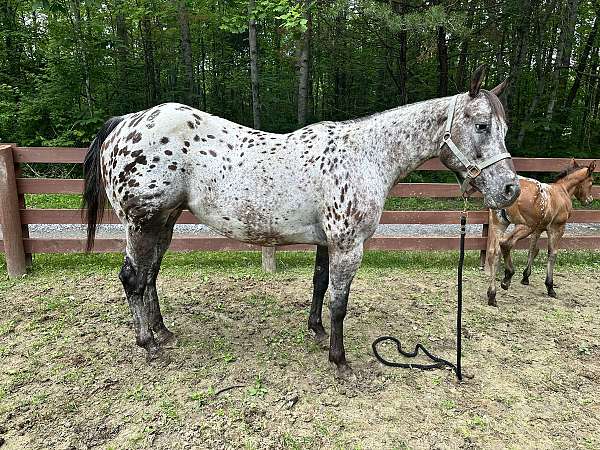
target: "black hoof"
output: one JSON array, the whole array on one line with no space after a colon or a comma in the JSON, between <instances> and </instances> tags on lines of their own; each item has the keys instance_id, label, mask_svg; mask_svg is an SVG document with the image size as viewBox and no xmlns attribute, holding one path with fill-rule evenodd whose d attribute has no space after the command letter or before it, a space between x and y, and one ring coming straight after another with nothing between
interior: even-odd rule
<instances>
[{"instance_id":1,"label":"black hoof","mask_svg":"<svg viewBox=\"0 0 600 450\"><path fill-rule=\"evenodd\" d=\"M557 298L557 296L556 292L552 289L553 290L548 290L548 296L552 297L553 298Z\"/></svg>"},{"instance_id":2,"label":"black hoof","mask_svg":"<svg viewBox=\"0 0 600 450\"><path fill-rule=\"evenodd\" d=\"M336 365L336 378L340 379L341 380L349 380L355 378L354 372L347 362L339 364Z\"/></svg>"},{"instance_id":3,"label":"black hoof","mask_svg":"<svg viewBox=\"0 0 600 450\"><path fill-rule=\"evenodd\" d=\"M171 360L169 355L160 347L154 347L147 350L146 359L147 363L152 366L157 367L165 367L170 364Z\"/></svg>"},{"instance_id":4,"label":"black hoof","mask_svg":"<svg viewBox=\"0 0 600 450\"><path fill-rule=\"evenodd\" d=\"M510 286L510 281L503 280L501 283L501 288L505 290L508 290Z\"/></svg>"},{"instance_id":5,"label":"black hoof","mask_svg":"<svg viewBox=\"0 0 600 450\"><path fill-rule=\"evenodd\" d=\"M488 305L491 306L497 307L496 296L496 290L492 291L488 289L487 295L488 299Z\"/></svg>"},{"instance_id":6,"label":"black hoof","mask_svg":"<svg viewBox=\"0 0 600 450\"><path fill-rule=\"evenodd\" d=\"M529 284L529 280L528 278L524 278L521 280L521 284L524 285L529 285L530 283Z\"/></svg>"},{"instance_id":7,"label":"black hoof","mask_svg":"<svg viewBox=\"0 0 600 450\"><path fill-rule=\"evenodd\" d=\"M164 328L163 330L160 330L154 333L156 338L157 342L162 346L169 344L173 345L175 344L177 340L175 334L168 330L169 329Z\"/></svg>"},{"instance_id":8,"label":"black hoof","mask_svg":"<svg viewBox=\"0 0 600 450\"><path fill-rule=\"evenodd\" d=\"M314 334L313 338L316 344L323 349L328 349L329 347L329 337L327 333L323 331L323 332L318 333L314 333Z\"/></svg>"}]
</instances>

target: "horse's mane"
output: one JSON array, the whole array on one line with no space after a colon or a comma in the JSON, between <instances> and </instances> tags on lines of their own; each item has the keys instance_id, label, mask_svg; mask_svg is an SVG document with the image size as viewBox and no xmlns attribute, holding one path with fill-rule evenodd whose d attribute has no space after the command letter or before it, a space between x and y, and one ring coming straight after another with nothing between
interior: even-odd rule
<instances>
[{"instance_id":1,"label":"horse's mane","mask_svg":"<svg viewBox=\"0 0 600 450\"><path fill-rule=\"evenodd\" d=\"M575 163L575 165L570 165L559 173L554 180L554 182L556 182L564 178L574 172L583 168L584 168L584 166L580 166Z\"/></svg>"}]
</instances>

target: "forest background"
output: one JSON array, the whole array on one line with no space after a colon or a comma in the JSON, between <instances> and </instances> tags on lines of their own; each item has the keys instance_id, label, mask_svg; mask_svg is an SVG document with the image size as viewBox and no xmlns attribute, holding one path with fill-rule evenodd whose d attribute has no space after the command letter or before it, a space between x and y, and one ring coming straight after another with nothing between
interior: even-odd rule
<instances>
[{"instance_id":1,"label":"forest background","mask_svg":"<svg viewBox=\"0 0 600 450\"><path fill-rule=\"evenodd\" d=\"M472 70L482 63L489 65L488 89L509 76L512 82L502 99L507 108L510 127L506 143L513 155L600 157L600 3L596 0L390 0L15 0L0 0L0 142L14 142L24 146L86 146L108 117L140 110L165 102L178 101L245 125L276 132L288 132L313 121L350 119L421 100L466 91Z\"/></svg>"}]
</instances>

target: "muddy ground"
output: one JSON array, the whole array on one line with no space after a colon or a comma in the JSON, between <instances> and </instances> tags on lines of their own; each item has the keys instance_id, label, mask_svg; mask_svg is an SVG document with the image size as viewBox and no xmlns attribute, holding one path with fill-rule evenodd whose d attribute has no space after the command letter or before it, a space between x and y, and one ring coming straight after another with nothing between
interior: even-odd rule
<instances>
[{"instance_id":1,"label":"muddy ground","mask_svg":"<svg viewBox=\"0 0 600 450\"><path fill-rule=\"evenodd\" d=\"M450 268L397 269L391 268L362 270L354 283L346 325L346 349L356 376L347 380L337 380L323 350L313 342L305 327L311 294L310 267L282 271L274 276L259 275L256 270L165 270L158 284L167 325L178 334L178 343L168 350L171 361L167 366L149 366L135 346L129 312L113 267L99 272L90 269L46 270L15 281L0 281L0 436L5 442L1 449L45 448L60 449L101 448L387 448L600 448L600 281L597 268L557 267L558 300L545 297L543 268L538 264L528 288L519 284L517 275L510 292L499 291L498 309L484 305L485 279L475 266L465 270L464 370L475 377L457 384L452 373L444 370L426 372L383 367L375 361L369 345L377 336L388 333L402 338L408 347L419 340L440 355L454 360L455 272ZM218 394L221 389L238 386Z\"/></svg>"}]
</instances>

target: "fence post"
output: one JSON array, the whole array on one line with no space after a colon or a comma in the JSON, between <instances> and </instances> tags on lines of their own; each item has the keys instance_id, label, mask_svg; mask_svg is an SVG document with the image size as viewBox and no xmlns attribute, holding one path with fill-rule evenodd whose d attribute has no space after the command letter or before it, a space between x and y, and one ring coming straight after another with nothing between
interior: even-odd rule
<instances>
[{"instance_id":1,"label":"fence post","mask_svg":"<svg viewBox=\"0 0 600 450\"><path fill-rule=\"evenodd\" d=\"M272 273L276 272L276 262L275 255L276 247L262 247L262 266L263 270L267 272Z\"/></svg>"},{"instance_id":2,"label":"fence post","mask_svg":"<svg viewBox=\"0 0 600 450\"><path fill-rule=\"evenodd\" d=\"M19 208L19 204L13 155L13 145L0 145L0 217L2 218L3 240L8 275L11 277L17 277L26 273L26 258L23 243L22 227Z\"/></svg>"},{"instance_id":3,"label":"fence post","mask_svg":"<svg viewBox=\"0 0 600 450\"><path fill-rule=\"evenodd\" d=\"M486 260L486 254L487 244L488 242L486 238L486 249L482 249L480 252L480 270L483 270L485 266ZM485 237L489 239L488 235L489 233L489 224L485 223L484 222L482 229L482 237Z\"/></svg>"}]
</instances>

